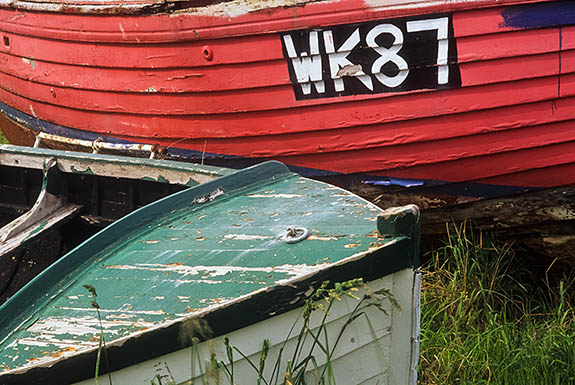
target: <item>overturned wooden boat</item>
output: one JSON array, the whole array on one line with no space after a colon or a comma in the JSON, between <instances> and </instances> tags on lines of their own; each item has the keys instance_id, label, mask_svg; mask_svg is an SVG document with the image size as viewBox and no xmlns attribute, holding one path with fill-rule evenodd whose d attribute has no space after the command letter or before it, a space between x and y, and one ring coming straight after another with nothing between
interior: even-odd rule
<instances>
[{"instance_id":1,"label":"overturned wooden boat","mask_svg":"<svg viewBox=\"0 0 575 385\"><path fill-rule=\"evenodd\" d=\"M0 145L0 304L50 264L83 241L117 219L156 200L188 187L216 179L233 171L228 169L152 159L139 159L101 154L92 154L4 145Z\"/></svg>"},{"instance_id":2,"label":"overturned wooden boat","mask_svg":"<svg viewBox=\"0 0 575 385\"><path fill-rule=\"evenodd\" d=\"M26 132L32 142L38 131L61 137L58 143L79 147L78 142L100 140L109 143L153 143L165 149L165 155L237 168L269 159L278 159L304 175L319 177L350 175L342 184L355 181L446 189L453 195L489 196L575 183L575 37L575 2L568 0L376 0L277 1L79 0L4 0L0 4L0 109L7 118L3 123L7 135L17 140L17 133Z\"/></svg>"},{"instance_id":3,"label":"overturned wooden boat","mask_svg":"<svg viewBox=\"0 0 575 385\"><path fill-rule=\"evenodd\" d=\"M132 213L104 229L51 266L0 307L0 384L92 383L98 364L100 381L120 384L213 383L286 383L299 375L310 381L326 375L342 384L415 384L418 352L418 325L419 277L415 270L418 263L418 209L412 205L383 212L380 208L342 189L298 176L278 162L268 162L174 194Z\"/></svg>"}]
</instances>

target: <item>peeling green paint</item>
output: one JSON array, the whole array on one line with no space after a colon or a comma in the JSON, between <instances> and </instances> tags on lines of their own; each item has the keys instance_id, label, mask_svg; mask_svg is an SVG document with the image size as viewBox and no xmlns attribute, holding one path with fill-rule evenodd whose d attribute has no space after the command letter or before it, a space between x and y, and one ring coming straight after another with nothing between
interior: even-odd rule
<instances>
[{"instance_id":1,"label":"peeling green paint","mask_svg":"<svg viewBox=\"0 0 575 385\"><path fill-rule=\"evenodd\" d=\"M58 261L0 308L0 375L3 367L17 368L32 363L47 363L83 350L97 348L100 326L83 285L92 285L97 289L103 330L107 342L164 325L179 319L189 319L200 312L279 285L297 277L303 277L353 256L366 255L406 239L405 235L383 239L374 235L377 228L374 219L382 212L378 207L345 191L323 183L299 177L277 162L269 162L175 194L136 211L108 227ZM297 243L286 243L280 238L286 229L295 227L308 228L311 236ZM411 256L396 254L387 256L391 265L404 266ZM34 319L33 324L26 324L25 319Z\"/></svg>"},{"instance_id":2,"label":"peeling green paint","mask_svg":"<svg viewBox=\"0 0 575 385\"><path fill-rule=\"evenodd\" d=\"M47 225L48 221L46 220L45 220L41 222L39 226L38 226L33 230L30 233L28 237L29 238L33 236L37 233L41 231Z\"/></svg>"},{"instance_id":3,"label":"peeling green paint","mask_svg":"<svg viewBox=\"0 0 575 385\"><path fill-rule=\"evenodd\" d=\"M154 177L147 176L140 178L140 180L145 181L157 182L162 183L170 183L170 180L163 176L164 175L160 175L156 178L152 178ZM192 185L197 185L198 183L194 181Z\"/></svg>"},{"instance_id":4,"label":"peeling green paint","mask_svg":"<svg viewBox=\"0 0 575 385\"><path fill-rule=\"evenodd\" d=\"M157 182L165 183L169 183L169 180L164 177L165 176L160 175L157 179Z\"/></svg>"},{"instance_id":5,"label":"peeling green paint","mask_svg":"<svg viewBox=\"0 0 575 385\"><path fill-rule=\"evenodd\" d=\"M81 170L82 169L78 169L74 166L72 166L71 169L73 173L79 174L92 175L96 175L91 169L90 167L86 167L88 168Z\"/></svg>"},{"instance_id":6,"label":"peeling green paint","mask_svg":"<svg viewBox=\"0 0 575 385\"><path fill-rule=\"evenodd\" d=\"M24 147L4 144L0 144L0 163L10 165L8 164L26 163L31 168L40 168L44 161L51 158L57 159L63 171L80 174L121 177L154 181L165 183L177 183L192 186L227 175L234 174L236 170L176 161L139 158L101 154L95 154L39 148ZM158 175L157 179L148 175Z\"/></svg>"}]
</instances>

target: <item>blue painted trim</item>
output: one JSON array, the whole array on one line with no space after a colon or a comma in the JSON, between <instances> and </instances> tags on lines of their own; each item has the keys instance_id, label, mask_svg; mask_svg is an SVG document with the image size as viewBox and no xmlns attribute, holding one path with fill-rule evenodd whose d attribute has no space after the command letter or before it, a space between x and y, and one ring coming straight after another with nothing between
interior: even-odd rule
<instances>
[{"instance_id":1,"label":"blue painted trim","mask_svg":"<svg viewBox=\"0 0 575 385\"><path fill-rule=\"evenodd\" d=\"M418 187L424 185L424 180L410 179L390 178L380 179L370 180L364 180L363 183L365 184L377 186L391 186L395 185L405 187Z\"/></svg>"},{"instance_id":2,"label":"blue painted trim","mask_svg":"<svg viewBox=\"0 0 575 385\"><path fill-rule=\"evenodd\" d=\"M469 182L448 182L435 180L421 179L400 179L382 176L363 174L341 174L336 176L322 177L316 178L326 182L342 186L349 186L361 184L384 185L388 185L392 189L388 191L393 192L393 186L401 186L401 183L410 184L405 192L424 195L425 194L485 198L493 198L512 195L523 192L541 189L536 187L497 185L483 183ZM386 182L392 180L396 183L392 184ZM416 185L415 181L424 183Z\"/></svg>"},{"instance_id":3,"label":"blue painted trim","mask_svg":"<svg viewBox=\"0 0 575 385\"><path fill-rule=\"evenodd\" d=\"M526 29L557 27L575 25L575 1L570 0L566 1L551 1L543 3L521 5L517 6L506 7L501 14L504 20L499 27L506 27Z\"/></svg>"},{"instance_id":4,"label":"blue painted trim","mask_svg":"<svg viewBox=\"0 0 575 385\"><path fill-rule=\"evenodd\" d=\"M303 176L321 180L344 187L356 184L366 183L376 185L409 187L409 192L418 193L428 193L487 198L504 196L526 191L538 189L533 187L526 187L495 185L469 182L457 183L425 179L406 179L367 174L345 174L319 169L287 165L290 171L297 173ZM34 131L39 131L70 138L92 141L99 138L110 143L129 144L135 143L113 137L75 129L47 122L22 112L0 102L0 111L12 119ZM265 159L257 158L250 158L231 155L212 153L204 153L203 158L208 165L237 169L241 169L261 163ZM169 157L194 162L200 162L202 158L202 151L174 148L170 147L166 149Z\"/></svg>"}]
</instances>

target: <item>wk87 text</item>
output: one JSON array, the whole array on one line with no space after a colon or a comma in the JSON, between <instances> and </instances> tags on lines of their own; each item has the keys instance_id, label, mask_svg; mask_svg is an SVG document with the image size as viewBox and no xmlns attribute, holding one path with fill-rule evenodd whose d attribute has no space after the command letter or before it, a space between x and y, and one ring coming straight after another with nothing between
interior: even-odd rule
<instances>
[{"instance_id":1,"label":"wk87 text","mask_svg":"<svg viewBox=\"0 0 575 385\"><path fill-rule=\"evenodd\" d=\"M421 89L452 88L460 86L460 78L455 41L449 15L431 17L395 19L317 29L294 31L282 34L282 45L295 95L297 99L307 99L359 94L406 91Z\"/></svg>"}]
</instances>

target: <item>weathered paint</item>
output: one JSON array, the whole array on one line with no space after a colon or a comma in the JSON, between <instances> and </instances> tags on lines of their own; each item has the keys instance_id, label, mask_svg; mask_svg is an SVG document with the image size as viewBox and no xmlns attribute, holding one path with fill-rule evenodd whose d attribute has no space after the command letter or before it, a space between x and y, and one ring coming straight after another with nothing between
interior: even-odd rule
<instances>
[{"instance_id":1,"label":"weathered paint","mask_svg":"<svg viewBox=\"0 0 575 385\"><path fill-rule=\"evenodd\" d=\"M503 21L502 26L506 27L527 29L534 28L543 28L575 25L575 7L569 2L559 2L558 4L548 3L537 5L524 5L508 9L502 12Z\"/></svg>"},{"instance_id":2,"label":"weathered paint","mask_svg":"<svg viewBox=\"0 0 575 385\"><path fill-rule=\"evenodd\" d=\"M72 216L78 213L81 206L67 203L65 179L60 175L56 160L52 158L45 161L44 166L44 176L42 189L35 203L29 211L6 225L0 228L0 256L13 252L18 248L24 247L26 243L53 227L70 220Z\"/></svg>"},{"instance_id":3,"label":"weathered paint","mask_svg":"<svg viewBox=\"0 0 575 385\"><path fill-rule=\"evenodd\" d=\"M150 159L133 158L122 156L116 156L104 154L92 154L8 145L0 145L0 165L35 169L42 168L43 162L51 158L57 159L59 169L66 173L95 175L120 178L149 180L165 183L180 184L191 186L210 181L236 171L223 168L163 160L161 161Z\"/></svg>"},{"instance_id":4,"label":"weathered paint","mask_svg":"<svg viewBox=\"0 0 575 385\"><path fill-rule=\"evenodd\" d=\"M491 185L545 187L574 183L572 130L575 124L575 31L572 1L409 1L347 0L343 1L219 2L187 9L187 3L170 2L161 7L154 2L132 2L125 6L112 2L64 1L34 5L39 12L27 12L28 2L13 2L0 10L0 30L11 43L0 47L0 109L29 129L48 132L79 139L158 144L168 148L168 154L237 167L267 159L277 159L308 175L362 174L429 181L457 182L472 181ZM55 7L64 7L67 11L43 16ZM144 14L129 15L136 8ZM113 13L103 17L98 12Z\"/></svg>"},{"instance_id":5,"label":"weathered paint","mask_svg":"<svg viewBox=\"0 0 575 385\"><path fill-rule=\"evenodd\" d=\"M52 263L71 249L110 223L142 206L190 186L216 179L221 176L236 171L214 167L169 161L130 158L122 156L91 154L5 145L0 146L0 304ZM46 161L52 164L43 179L41 170Z\"/></svg>"},{"instance_id":6,"label":"weathered paint","mask_svg":"<svg viewBox=\"0 0 575 385\"><path fill-rule=\"evenodd\" d=\"M508 241L512 241L517 245L526 247L550 258L573 263L574 259L575 241L573 223L575 219L575 185L549 189L539 190L518 194L508 197L488 199L479 202L459 204L455 207L436 208L424 211L422 215L423 220L422 227L424 240L431 242L445 231L445 218L449 217L453 223L461 223L473 216L474 231L497 231L497 238Z\"/></svg>"},{"instance_id":7,"label":"weathered paint","mask_svg":"<svg viewBox=\"0 0 575 385\"><path fill-rule=\"evenodd\" d=\"M335 379L350 384L357 384L365 380L382 385L397 383L409 383L408 359L397 359L395 367L391 365L394 353L402 349L408 339L398 335L399 331L406 330L413 321L410 317L413 312L413 299L407 295L399 298L402 311L395 307L386 299L381 306L387 311L387 315L374 308L365 308L365 315L350 324L330 359L330 363ZM281 348L283 357L291 357L298 341L298 334L289 332L301 311L299 308L225 335L236 347L253 362L258 362L264 337L269 339L271 345L264 370L264 378L270 378ZM222 372L212 378L203 378L204 364L195 360L190 360L191 349L174 352L112 373L112 381L124 384L137 384L148 383L161 369L165 377L162 383L188 383L199 384L206 384L208 379L215 383L217 377L220 384L229 384ZM357 300L343 297L331 310L325 324L327 334L333 341L346 322L350 309L357 305ZM370 283L370 290L387 289L394 293L402 291L409 293L414 274L409 268ZM223 337L218 337L196 345L193 351L203 359L213 352L217 360L228 363ZM255 372L245 358L235 353L233 366L236 383L249 384L256 382ZM304 343L303 351L313 351L318 366L322 369L326 366L325 354L318 347L312 348L312 339L307 339ZM310 329L317 333L323 314L321 310L310 319ZM280 360L279 372L285 374L287 359ZM313 374L309 372L305 378L313 384ZM85 385L93 383L91 379L79 383ZM301 326L301 319L293 329L299 330ZM366 292L362 290L357 293L360 298ZM106 380L103 376L100 381Z\"/></svg>"},{"instance_id":8,"label":"weathered paint","mask_svg":"<svg viewBox=\"0 0 575 385\"><path fill-rule=\"evenodd\" d=\"M49 217L33 223L22 229L17 233L13 234L4 240L0 240L0 256L15 252L19 248L26 247L28 241L30 241L55 227L57 227L73 218L80 210L80 206L76 205L66 205L51 212ZM3 227L0 234L7 234L8 230L6 227Z\"/></svg>"},{"instance_id":9,"label":"weathered paint","mask_svg":"<svg viewBox=\"0 0 575 385\"><path fill-rule=\"evenodd\" d=\"M133 144L111 143L106 142L99 138L93 141L87 141L48 134L41 132L36 135L35 142L33 147L37 148L41 146L42 142L56 142L78 148L83 148L92 150L92 153L99 153L106 150L130 154L149 153L149 158L152 159L156 158L160 149L156 146L148 144Z\"/></svg>"},{"instance_id":10,"label":"weathered paint","mask_svg":"<svg viewBox=\"0 0 575 385\"><path fill-rule=\"evenodd\" d=\"M57 262L0 308L0 378L4 382L24 380L47 383L54 376L65 375L70 382L92 375L92 370L85 370L95 356L99 331L89 293L81 286L88 284L95 286L113 370L171 353L191 344L178 342L177 333L187 320L202 319L208 323L216 337L297 308L326 279L341 281L361 276L368 282L404 269L412 277L416 259L414 252L418 237L400 230L378 236L374 219L382 212L374 205L343 190L289 173L283 164L269 162L175 194L137 211L116 222ZM290 244L278 237L287 227L306 227L320 242L309 239ZM418 222L418 214L412 207L395 214L412 220L412 226ZM412 293L410 277L406 293L395 294L409 305ZM408 369L412 343L405 343L406 359L402 366ZM400 341L410 341L411 328L407 328L407 339L397 335Z\"/></svg>"}]
</instances>

